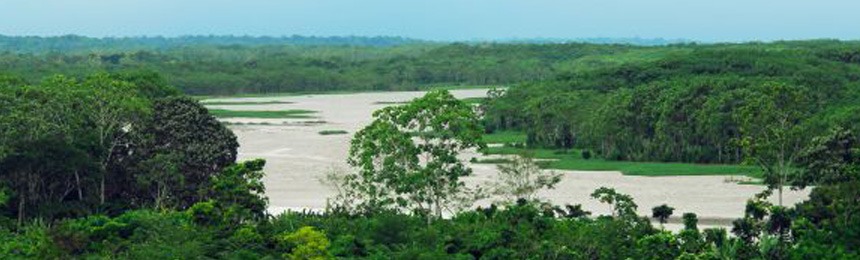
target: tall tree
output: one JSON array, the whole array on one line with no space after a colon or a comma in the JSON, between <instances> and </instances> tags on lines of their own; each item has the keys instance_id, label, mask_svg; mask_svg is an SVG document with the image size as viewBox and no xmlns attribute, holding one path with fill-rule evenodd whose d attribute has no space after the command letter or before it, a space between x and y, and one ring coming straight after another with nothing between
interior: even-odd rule
<instances>
[{"instance_id":1,"label":"tall tree","mask_svg":"<svg viewBox=\"0 0 860 260\"><path fill-rule=\"evenodd\" d=\"M783 189L797 173L796 166L800 152L804 146L807 139L803 123L810 113L810 93L805 88L779 83L769 83L761 86L757 92L750 93L739 114L741 124L742 144L749 160L761 167L764 172L764 181L768 184L769 188L778 190L779 203L781 207L783 200Z\"/></svg>"},{"instance_id":2,"label":"tall tree","mask_svg":"<svg viewBox=\"0 0 860 260\"><path fill-rule=\"evenodd\" d=\"M171 207L185 208L198 201L205 199L201 190L209 185L211 177L235 162L239 145L235 135L215 118L209 114L206 108L196 100L188 97L167 97L153 101L151 117L146 120L123 141L130 145L116 153L122 162L119 168L127 170L125 182L139 184L137 194L125 194L133 198L145 198L144 201L169 202ZM137 190L129 187L128 192Z\"/></svg>"},{"instance_id":3,"label":"tall tree","mask_svg":"<svg viewBox=\"0 0 860 260\"><path fill-rule=\"evenodd\" d=\"M124 137L135 128L141 127L140 122L149 109L148 99L141 97L134 84L112 78L109 74L101 73L87 77L84 81L74 85L77 91L82 91L82 112L93 127L93 131L96 135L97 144L99 151L99 163L102 174L100 181L100 203L104 204L107 196L106 184L111 176L108 167L116 150L123 144Z\"/></svg>"},{"instance_id":4,"label":"tall tree","mask_svg":"<svg viewBox=\"0 0 860 260\"><path fill-rule=\"evenodd\" d=\"M860 180L860 138L849 130L840 127L836 127L828 131L825 135L813 138L809 146L804 149L800 156L800 165L803 170L799 176L794 180L793 185L800 187L816 185L836 185L836 184Z\"/></svg>"},{"instance_id":5,"label":"tall tree","mask_svg":"<svg viewBox=\"0 0 860 260\"><path fill-rule=\"evenodd\" d=\"M457 156L464 150L484 147L481 137L483 130L472 107L457 99L446 90L432 91L404 105L387 107L373 113L375 120L367 127L356 133L351 143L348 162L352 166L357 168L358 172L348 178L349 184L367 195L364 202L381 206L393 204L399 207L411 209L414 211L441 217L443 209L449 209L470 193L461 179L473 172Z\"/></svg>"},{"instance_id":6,"label":"tall tree","mask_svg":"<svg viewBox=\"0 0 860 260\"><path fill-rule=\"evenodd\" d=\"M496 180L490 184L494 195L501 196L508 203L512 203L520 199L528 201L536 199L537 192L543 189L552 189L557 183L561 181L561 174L554 172L541 170L529 153L514 157L510 163L498 164L499 173Z\"/></svg>"}]
</instances>

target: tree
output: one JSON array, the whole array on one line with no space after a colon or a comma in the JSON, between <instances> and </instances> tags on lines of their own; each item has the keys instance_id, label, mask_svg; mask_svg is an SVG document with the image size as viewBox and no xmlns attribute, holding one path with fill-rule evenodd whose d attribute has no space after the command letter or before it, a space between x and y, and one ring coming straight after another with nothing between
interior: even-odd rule
<instances>
[{"instance_id":1,"label":"tree","mask_svg":"<svg viewBox=\"0 0 860 260\"><path fill-rule=\"evenodd\" d=\"M116 155L123 164L121 168L127 169L130 180L142 184L138 189L140 194L127 194L133 198L147 197L157 200L158 196L153 196L149 194L160 194L172 197L172 207L185 208L202 199L200 191L209 185L210 178L235 162L239 145L235 135L208 112L206 108L197 101L188 97L168 97L153 101L151 117L144 121L123 141L129 145L118 151ZM136 190L132 187L127 187L127 191Z\"/></svg>"},{"instance_id":2,"label":"tree","mask_svg":"<svg viewBox=\"0 0 860 260\"><path fill-rule=\"evenodd\" d=\"M782 200L783 189L797 173L795 167L805 140L803 121L810 114L809 107L809 92L804 88L778 83L769 83L762 86L758 93L751 94L746 103L741 109L740 116L742 138L741 143L749 160L760 166L764 172L764 180L770 189L778 189L779 205L782 205Z\"/></svg>"},{"instance_id":3,"label":"tree","mask_svg":"<svg viewBox=\"0 0 860 260\"><path fill-rule=\"evenodd\" d=\"M13 190L17 203L10 205L13 210L17 211L19 222L29 215L28 210L36 209L37 214L45 202L55 205L62 200L64 196L77 189L78 200L83 200L81 177L76 179L83 170L92 170L86 142L90 136L81 114L75 111L77 101L80 97L73 91L68 90L69 85L44 83L44 86L12 86L0 88L0 178L7 187Z\"/></svg>"},{"instance_id":4,"label":"tree","mask_svg":"<svg viewBox=\"0 0 860 260\"><path fill-rule=\"evenodd\" d=\"M265 187L262 181L264 174L262 170L265 164L265 160L258 159L239 163L226 168L212 178L210 183L205 190L201 190L207 200L196 202L185 211L197 224L212 226L226 230L234 230L249 224L257 223L267 218L266 210L268 203L268 199L265 195Z\"/></svg>"},{"instance_id":5,"label":"tree","mask_svg":"<svg viewBox=\"0 0 860 260\"><path fill-rule=\"evenodd\" d=\"M833 185L860 180L860 139L850 131L840 127L836 127L829 130L825 135L813 138L809 146L804 149L800 155L800 165L803 169L793 183L793 185L801 188L812 185Z\"/></svg>"},{"instance_id":6,"label":"tree","mask_svg":"<svg viewBox=\"0 0 860 260\"><path fill-rule=\"evenodd\" d=\"M100 179L100 203L104 204L107 196L106 183L111 176L108 167L112 160L116 150L120 147L127 134L135 128L140 127L140 121L148 111L149 105L147 99L141 97L133 84L111 78L109 74L100 73L90 76L78 84L73 84L77 91L83 91L81 103L83 111L79 111L93 127L93 131L96 136L96 141L99 152L99 163L102 175ZM53 82L67 82L61 78Z\"/></svg>"},{"instance_id":7,"label":"tree","mask_svg":"<svg viewBox=\"0 0 860 260\"><path fill-rule=\"evenodd\" d=\"M532 157L526 153L515 157L510 163L500 164L497 167L499 171L498 178L489 185L492 187L492 193L502 197L506 202L511 203L517 200L522 199L529 201L535 200L537 192L543 189L553 189L554 185L561 181L561 174L554 172L541 170Z\"/></svg>"},{"instance_id":8,"label":"tree","mask_svg":"<svg viewBox=\"0 0 860 260\"><path fill-rule=\"evenodd\" d=\"M348 162L351 166L356 167L358 172L347 177L350 186L362 195L362 203L364 208L370 209L387 207L391 205L441 217L443 209L451 209L453 204L463 201L467 203L472 194L460 178L471 175L471 170L457 157L462 150L485 147L481 139L483 132L472 106L454 98L448 91L430 91L422 97L402 106L390 106L374 112L374 122L355 134L350 147Z\"/></svg>"},{"instance_id":9,"label":"tree","mask_svg":"<svg viewBox=\"0 0 860 260\"><path fill-rule=\"evenodd\" d=\"M689 213L684 213L682 216L684 227L684 229L689 230L698 230L698 218L696 214L695 213L687 212Z\"/></svg>"},{"instance_id":10,"label":"tree","mask_svg":"<svg viewBox=\"0 0 860 260\"><path fill-rule=\"evenodd\" d=\"M681 251L680 244L675 236L665 230L656 234L645 236L637 241L638 254L637 259L674 259L681 255Z\"/></svg>"},{"instance_id":11,"label":"tree","mask_svg":"<svg viewBox=\"0 0 860 260\"><path fill-rule=\"evenodd\" d=\"M631 196L616 192L613 188L601 187L594 191L591 195L592 198L597 199L601 202L609 204L612 208L612 217L623 217L636 216L636 210L638 206L635 204Z\"/></svg>"},{"instance_id":12,"label":"tree","mask_svg":"<svg viewBox=\"0 0 860 260\"><path fill-rule=\"evenodd\" d=\"M673 214L674 208L669 206L665 204L662 204L662 205L652 208L652 217L658 220L661 225L665 224L670 216Z\"/></svg>"},{"instance_id":13,"label":"tree","mask_svg":"<svg viewBox=\"0 0 860 260\"><path fill-rule=\"evenodd\" d=\"M309 226L305 226L294 232L279 237L280 243L285 246L282 247L291 248L290 253L283 254L285 258L307 260L316 260L333 259L330 252L329 253L330 242L325 234Z\"/></svg>"}]
</instances>

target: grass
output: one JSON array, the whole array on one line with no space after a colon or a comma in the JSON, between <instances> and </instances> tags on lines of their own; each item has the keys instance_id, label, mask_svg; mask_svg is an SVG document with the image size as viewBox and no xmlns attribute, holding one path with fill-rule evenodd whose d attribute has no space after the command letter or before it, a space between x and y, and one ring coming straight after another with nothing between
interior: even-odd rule
<instances>
[{"instance_id":1,"label":"grass","mask_svg":"<svg viewBox=\"0 0 860 260\"><path fill-rule=\"evenodd\" d=\"M617 161L594 158L587 160L583 159L581 151L577 150L566 151L549 149L535 149L512 147L507 146L501 147L489 147L483 151L488 154L512 154L531 153L538 159L549 159L540 163L542 167L552 169L590 171L619 171L627 175L654 176L711 175L725 175L746 176L756 178L761 177L761 172L758 167L741 165L721 164L670 163L664 162L643 162ZM490 134L486 134L483 138L485 143L499 143L504 144L525 143L526 139L525 133L516 131L501 131ZM502 160L483 159L477 162L482 163L494 163L494 161L505 162Z\"/></svg>"},{"instance_id":2,"label":"grass","mask_svg":"<svg viewBox=\"0 0 860 260\"><path fill-rule=\"evenodd\" d=\"M487 154L500 154L507 155L529 153L538 159L548 159L538 163L544 168L566 170L599 171L619 171L626 175L651 176L684 176L707 175L722 175L745 176L756 178L761 177L761 170L753 166L717 164L671 163L659 162L640 162L607 160L598 158L592 158L588 160L582 158L581 151L577 150L562 150L513 147L506 145L502 147L489 147L482 151ZM482 137L486 143L519 144L525 143L526 139L525 133L516 131L500 131L491 134L487 134ZM505 159L483 159L476 162L480 163L505 163Z\"/></svg>"},{"instance_id":3,"label":"grass","mask_svg":"<svg viewBox=\"0 0 860 260\"><path fill-rule=\"evenodd\" d=\"M337 135L348 134L348 132L344 130L325 130L317 132L321 135Z\"/></svg>"},{"instance_id":4,"label":"grass","mask_svg":"<svg viewBox=\"0 0 860 260\"><path fill-rule=\"evenodd\" d=\"M202 104L205 105L260 105L281 104L291 104L295 102L283 101L203 101Z\"/></svg>"},{"instance_id":5,"label":"grass","mask_svg":"<svg viewBox=\"0 0 860 260\"><path fill-rule=\"evenodd\" d=\"M513 154L530 153L539 159L550 159L539 163L544 168L566 170L597 171L619 171L626 175L647 176L682 176L727 175L746 176L756 178L760 177L761 173L758 167L738 165L713 164L674 163L617 161L594 158L588 160L583 159L579 150L571 150L567 151L547 149L536 149L505 147L490 147L483 151L488 154Z\"/></svg>"},{"instance_id":6,"label":"grass","mask_svg":"<svg viewBox=\"0 0 860 260\"><path fill-rule=\"evenodd\" d=\"M516 131L499 131L497 132L483 135L483 139L486 143L490 144L497 143L501 144L512 143L523 143L526 141L526 137L525 133Z\"/></svg>"},{"instance_id":7,"label":"grass","mask_svg":"<svg viewBox=\"0 0 860 260\"><path fill-rule=\"evenodd\" d=\"M316 111L306 110L300 110L296 109L292 110L269 110L263 111L243 110L208 109L211 115L220 118L261 118L265 119L286 118L313 118L311 114L316 113Z\"/></svg>"}]
</instances>

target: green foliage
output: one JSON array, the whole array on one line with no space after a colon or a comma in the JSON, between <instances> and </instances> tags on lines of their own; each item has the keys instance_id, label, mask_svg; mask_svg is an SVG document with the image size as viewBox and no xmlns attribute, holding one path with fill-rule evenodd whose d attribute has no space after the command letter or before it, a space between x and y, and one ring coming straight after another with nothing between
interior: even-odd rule
<instances>
[{"instance_id":1,"label":"green foliage","mask_svg":"<svg viewBox=\"0 0 860 260\"><path fill-rule=\"evenodd\" d=\"M262 181L264 174L262 170L265 164L265 160L261 159L257 159L236 164L229 167L212 177L211 185L208 190L208 198L214 201L216 208L222 213L223 223L229 223L236 225L250 221L260 220L266 218L266 208L268 204L268 199L265 195L265 187Z\"/></svg>"},{"instance_id":2,"label":"green foliage","mask_svg":"<svg viewBox=\"0 0 860 260\"><path fill-rule=\"evenodd\" d=\"M165 80L156 74L144 72L128 72L117 74L97 73L80 80L62 76L49 77L38 86L11 86L0 89L0 133L0 180L9 191L3 213L16 214L20 222L32 217L51 219L82 216L94 212L118 214L128 209L145 207L166 208L185 208L206 198L200 193L207 186L212 175L234 162L238 145L234 135L207 112L205 108L193 99L176 96L178 91L166 85Z\"/></svg>"},{"instance_id":3,"label":"green foliage","mask_svg":"<svg viewBox=\"0 0 860 260\"><path fill-rule=\"evenodd\" d=\"M857 43L817 42L785 42L766 44L741 44L668 47L652 51L666 54L625 62L600 64L591 68L562 71L554 78L509 87L506 91L491 93L489 100L481 104L485 112L485 127L492 132L516 130L526 132L530 147L575 148L593 150L598 157L612 160L717 163L737 163L757 155L765 155L777 140L766 136L783 136L782 140L795 142L789 150L800 150L808 137L816 135L837 122L853 123L858 97L856 79L860 74L860 68L854 63L843 61L853 53L842 49ZM789 122L793 130L767 134L780 122ZM765 173L779 181L785 173L773 174ZM799 132L806 134L794 137L787 137Z\"/></svg>"},{"instance_id":4,"label":"green foliage","mask_svg":"<svg viewBox=\"0 0 860 260\"><path fill-rule=\"evenodd\" d=\"M856 181L860 180L860 169L857 168L860 163L860 145L857 136L849 130L840 127L829 130L829 132L822 136L814 138L809 146L801 152L800 159L800 164L804 170L800 172L799 176L793 179L793 186L805 187L811 185L835 185L841 183Z\"/></svg>"},{"instance_id":5,"label":"green foliage","mask_svg":"<svg viewBox=\"0 0 860 260\"><path fill-rule=\"evenodd\" d=\"M24 78L0 76L0 258L257 259L275 258L470 259L857 259L860 246L860 182L857 178L858 78L856 43L813 41L760 44L686 45L655 48L577 44L546 45L460 44L427 47L374 48L214 47L126 53L66 54L0 54L0 63L11 71L25 71ZM549 79L501 90L495 89L477 106L456 99L445 91L434 91L412 102L378 111L372 124L355 135L349 161L358 171L338 180L354 203L365 204L361 211L334 209L326 213L294 212L268 217L261 159L236 164L236 137L195 100L179 96L166 82L187 86L186 91L213 93L343 89L408 89L442 82L496 84L530 79ZM768 190L748 202L744 217L733 221L730 238L723 228L698 231L695 215L684 214L685 228L676 234L656 230L640 215L632 197L602 186L591 197L612 206L612 216L591 217L580 205L557 206L523 199L511 204L458 212L449 218L439 218L441 209L469 199L462 178L472 173L457 157L465 149L485 148L480 135L494 131L485 139L507 144L485 152L515 154L527 148L539 158L558 159L545 167L575 169L619 169L628 174L760 174L744 166L630 161L737 163L747 158L762 166L765 181L776 189L789 184L814 187L809 200L792 207L774 206L764 199L773 192ZM79 79L56 75L32 86L34 76L51 70L32 69L48 63L79 76L95 69L113 70L149 65L170 75L164 78L150 72L98 73ZM672 213L666 205L653 212L663 221ZM595 158L588 160L582 151L593 151ZM482 128L477 114L484 115Z\"/></svg>"},{"instance_id":6,"label":"green foliage","mask_svg":"<svg viewBox=\"0 0 860 260\"><path fill-rule=\"evenodd\" d=\"M561 181L561 174L547 171L542 171L535 162L531 156L527 154L522 154L507 163L497 165L499 173L495 181L490 183L492 193L504 199L507 204L519 200L531 201L536 199L537 192L544 189L553 189L556 184Z\"/></svg>"},{"instance_id":7,"label":"green foliage","mask_svg":"<svg viewBox=\"0 0 860 260\"><path fill-rule=\"evenodd\" d=\"M491 147L481 150L487 154L515 155L529 152L539 159L551 159L540 164L542 168L569 170L596 171L619 171L626 175L657 176L718 175L737 175L755 177L761 177L761 170L755 166L720 164L671 163L651 162L637 162L609 160L597 158L586 160L579 154L585 153L574 150L539 149L508 147Z\"/></svg>"},{"instance_id":8,"label":"green foliage","mask_svg":"<svg viewBox=\"0 0 860 260\"><path fill-rule=\"evenodd\" d=\"M316 230L312 227L307 226L289 234L285 234L279 238L279 242L282 244L282 247L291 249L289 253L284 254L284 258L295 259L305 259L310 260L329 259L333 259L329 250L331 242L326 238L325 234Z\"/></svg>"},{"instance_id":9,"label":"green foliage","mask_svg":"<svg viewBox=\"0 0 860 260\"><path fill-rule=\"evenodd\" d=\"M650 235L642 238L637 241L638 255L637 259L675 259L681 255L680 244L675 236L669 233L662 232L656 234Z\"/></svg>"},{"instance_id":10,"label":"green foliage","mask_svg":"<svg viewBox=\"0 0 860 260\"><path fill-rule=\"evenodd\" d=\"M526 135L524 133L516 131L497 131L490 134L486 134L482 136L483 141L488 144L502 144L521 143L525 143L526 139Z\"/></svg>"},{"instance_id":11,"label":"green foliage","mask_svg":"<svg viewBox=\"0 0 860 260\"><path fill-rule=\"evenodd\" d=\"M62 252L58 245L53 241L50 235L50 227L43 222L33 222L21 227L16 231L10 230L6 227L0 228L0 258L9 259L36 259L59 258L62 256Z\"/></svg>"},{"instance_id":12,"label":"green foliage","mask_svg":"<svg viewBox=\"0 0 860 260\"><path fill-rule=\"evenodd\" d=\"M57 244L61 246L66 254L77 255L86 255L103 257L118 256L128 258L190 258L207 255L207 244L211 242L211 236L191 222L187 215L176 212L168 213L160 213L145 210L127 212L115 218L110 218L96 215L85 218L66 221L58 229L53 239Z\"/></svg>"},{"instance_id":13,"label":"green foliage","mask_svg":"<svg viewBox=\"0 0 860 260\"><path fill-rule=\"evenodd\" d=\"M682 217L683 222L685 231L686 230L698 230L698 218L696 214L688 212L683 214Z\"/></svg>"},{"instance_id":14,"label":"green foliage","mask_svg":"<svg viewBox=\"0 0 860 260\"><path fill-rule=\"evenodd\" d=\"M209 184L212 177L235 162L238 145L236 136L207 112L206 108L193 99L186 97L169 97L154 100L152 116L144 122L142 127L126 140L132 145L127 146L127 151L120 152L115 158L122 163L117 164L125 177L112 186L128 185L124 188L126 196L147 204L152 203L157 207L186 208L198 201L205 200L205 189Z\"/></svg>"},{"instance_id":15,"label":"green foliage","mask_svg":"<svg viewBox=\"0 0 860 260\"><path fill-rule=\"evenodd\" d=\"M347 175L345 186L360 197L360 210L377 210L381 208L398 208L411 210L423 214L441 217L443 209L456 210L461 203L470 204L470 192L460 178L471 175L471 170L457 157L462 150L485 147L481 139L482 129L472 107L453 97L447 90L430 91L424 96L404 105L387 107L373 113L374 121L354 135L349 152L348 164L358 169L358 173Z\"/></svg>"},{"instance_id":16,"label":"green foliage","mask_svg":"<svg viewBox=\"0 0 860 260\"><path fill-rule=\"evenodd\" d=\"M661 224L665 224L669 217L673 214L674 210L674 208L669 206L665 204L662 204L662 205L652 208L652 217L658 220Z\"/></svg>"},{"instance_id":17,"label":"green foliage","mask_svg":"<svg viewBox=\"0 0 860 260\"><path fill-rule=\"evenodd\" d=\"M614 217L621 217L625 218L632 217L637 217L636 210L638 207L631 196L616 192L614 188L600 187L591 194L591 197L598 200L603 203L609 204L612 208L612 213Z\"/></svg>"},{"instance_id":18,"label":"green foliage","mask_svg":"<svg viewBox=\"0 0 860 260\"><path fill-rule=\"evenodd\" d=\"M742 135L741 144L748 158L763 169L764 182L772 189L779 189L779 202L782 206L782 195L783 187L789 184L791 178L797 175L795 167L801 150L807 143L803 122L810 114L810 95L805 88L798 87L775 83L767 83L761 87L758 94L749 95L749 102L742 106L739 113L740 131Z\"/></svg>"}]
</instances>

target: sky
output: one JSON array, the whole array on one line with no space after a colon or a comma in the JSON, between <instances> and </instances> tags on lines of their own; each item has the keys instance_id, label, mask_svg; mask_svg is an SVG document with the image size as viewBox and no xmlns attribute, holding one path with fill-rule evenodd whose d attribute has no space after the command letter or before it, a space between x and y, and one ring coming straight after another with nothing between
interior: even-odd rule
<instances>
[{"instance_id":1,"label":"sky","mask_svg":"<svg viewBox=\"0 0 860 260\"><path fill-rule=\"evenodd\" d=\"M568 39L602 37L619 38L633 37L695 40L704 42L761 41L823 38L860 39L860 0L338 0L14 0L0 0L0 34L46 36L72 34L97 37L116 36L242 35L261 36L284 36L295 35L318 36L399 36L440 41L546 38Z\"/></svg>"}]
</instances>

